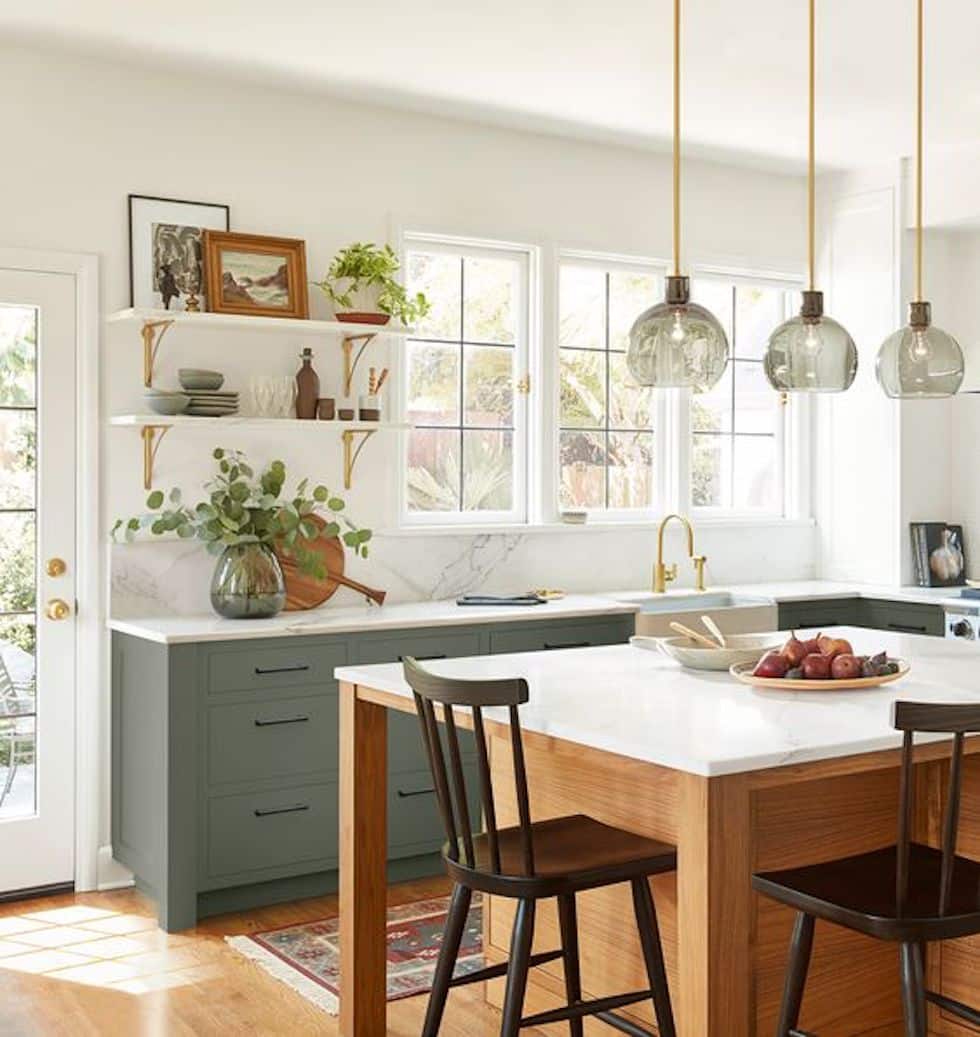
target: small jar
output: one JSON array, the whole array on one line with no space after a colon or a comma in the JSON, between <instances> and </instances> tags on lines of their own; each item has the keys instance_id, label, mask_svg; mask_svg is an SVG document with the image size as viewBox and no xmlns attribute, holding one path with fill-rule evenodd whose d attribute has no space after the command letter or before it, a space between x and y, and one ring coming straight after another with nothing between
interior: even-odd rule
<instances>
[{"instance_id":1,"label":"small jar","mask_svg":"<svg viewBox=\"0 0 980 1037\"><path fill-rule=\"evenodd\" d=\"M318 420L334 420L335 416L335 402L334 398L321 398L318 401L317 414Z\"/></svg>"},{"instance_id":2,"label":"small jar","mask_svg":"<svg viewBox=\"0 0 980 1037\"><path fill-rule=\"evenodd\" d=\"M359 417L361 421L380 421L380 398L375 394L368 394L359 396Z\"/></svg>"},{"instance_id":3,"label":"small jar","mask_svg":"<svg viewBox=\"0 0 980 1037\"><path fill-rule=\"evenodd\" d=\"M355 414L354 409L349 407L340 407L337 411L338 418L342 421L350 421L354 420Z\"/></svg>"}]
</instances>

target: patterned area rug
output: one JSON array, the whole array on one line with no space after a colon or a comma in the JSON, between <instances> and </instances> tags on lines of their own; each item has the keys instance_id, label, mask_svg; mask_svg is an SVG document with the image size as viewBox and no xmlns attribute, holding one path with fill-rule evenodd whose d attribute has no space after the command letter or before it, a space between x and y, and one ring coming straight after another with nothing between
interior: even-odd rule
<instances>
[{"instance_id":1,"label":"patterned area rug","mask_svg":"<svg viewBox=\"0 0 980 1037\"><path fill-rule=\"evenodd\" d=\"M242 936L226 937L226 943L255 962L266 971L333 1016L339 1012L339 919L332 918ZM392 1001L429 992L449 905L449 897L441 897L390 908L387 917L387 1000ZM482 938L482 906L479 895L475 893L463 938L455 974L460 976L483 967Z\"/></svg>"}]
</instances>

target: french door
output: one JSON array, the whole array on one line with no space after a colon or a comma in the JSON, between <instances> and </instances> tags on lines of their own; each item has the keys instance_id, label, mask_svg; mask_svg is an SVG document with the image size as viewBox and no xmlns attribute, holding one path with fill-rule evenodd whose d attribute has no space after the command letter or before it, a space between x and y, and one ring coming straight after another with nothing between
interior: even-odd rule
<instances>
[{"instance_id":1,"label":"french door","mask_svg":"<svg viewBox=\"0 0 980 1037\"><path fill-rule=\"evenodd\" d=\"M0 847L0 893L72 881L74 870L75 739L76 401L75 343L76 337L75 279L72 275L0 269Z\"/></svg>"}]
</instances>

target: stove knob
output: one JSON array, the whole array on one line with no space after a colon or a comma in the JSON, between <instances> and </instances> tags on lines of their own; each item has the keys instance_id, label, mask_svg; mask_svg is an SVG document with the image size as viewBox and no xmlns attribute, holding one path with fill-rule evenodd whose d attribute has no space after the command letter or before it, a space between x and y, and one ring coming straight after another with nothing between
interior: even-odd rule
<instances>
[{"instance_id":1,"label":"stove knob","mask_svg":"<svg viewBox=\"0 0 980 1037\"><path fill-rule=\"evenodd\" d=\"M975 636L971 624L965 620L959 620L951 624L950 630L953 636L957 638L969 639L973 640Z\"/></svg>"}]
</instances>

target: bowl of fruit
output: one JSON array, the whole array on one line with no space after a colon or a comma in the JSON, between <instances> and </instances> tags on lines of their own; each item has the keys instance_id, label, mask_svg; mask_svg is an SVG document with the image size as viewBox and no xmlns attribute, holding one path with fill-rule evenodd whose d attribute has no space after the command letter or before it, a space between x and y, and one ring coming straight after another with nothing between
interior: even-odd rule
<instances>
[{"instance_id":1,"label":"bowl of fruit","mask_svg":"<svg viewBox=\"0 0 980 1037\"><path fill-rule=\"evenodd\" d=\"M885 651L872 655L856 655L848 640L824 635L802 641L791 631L791 636L780 649L768 652L756 663L737 663L729 671L738 681L757 687L786 690L835 691L876 687L897 680L911 669L906 661L889 657Z\"/></svg>"}]
</instances>

